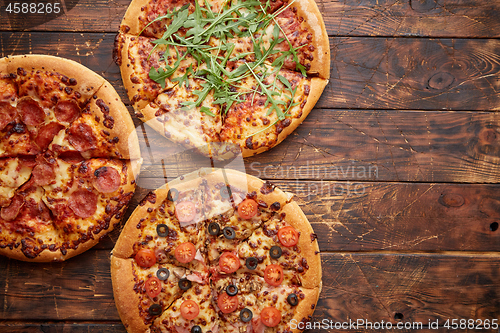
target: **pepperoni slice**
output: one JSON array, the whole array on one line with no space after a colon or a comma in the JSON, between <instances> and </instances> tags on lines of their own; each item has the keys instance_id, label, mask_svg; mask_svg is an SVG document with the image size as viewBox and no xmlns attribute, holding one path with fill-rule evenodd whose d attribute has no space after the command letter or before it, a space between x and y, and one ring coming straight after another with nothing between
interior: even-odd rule
<instances>
[{"instance_id":1,"label":"pepperoni slice","mask_svg":"<svg viewBox=\"0 0 500 333\"><path fill-rule=\"evenodd\" d=\"M40 128L40 129L37 136L35 141L38 146L40 149L45 150L50 144L53 140L54 136L61 131L64 127L64 126L56 122L51 122Z\"/></svg>"},{"instance_id":2,"label":"pepperoni slice","mask_svg":"<svg viewBox=\"0 0 500 333\"><path fill-rule=\"evenodd\" d=\"M37 126L44 122L46 114L37 102L30 98L25 98L20 100L17 106L20 115L22 119L23 123L29 126Z\"/></svg>"},{"instance_id":3,"label":"pepperoni slice","mask_svg":"<svg viewBox=\"0 0 500 333\"><path fill-rule=\"evenodd\" d=\"M50 184L56 177L54 170L50 165L46 164L37 164L32 171L32 175L34 180L34 183L39 186L45 186Z\"/></svg>"},{"instance_id":4,"label":"pepperoni slice","mask_svg":"<svg viewBox=\"0 0 500 333\"><path fill-rule=\"evenodd\" d=\"M17 216L18 215L20 210L24 204L24 197L18 194L13 197L9 206L1 208L0 212L0 216L3 220L10 221L14 220Z\"/></svg>"},{"instance_id":5,"label":"pepperoni slice","mask_svg":"<svg viewBox=\"0 0 500 333\"><path fill-rule=\"evenodd\" d=\"M1 103L0 104L0 131L4 129L7 125L15 120L16 113L16 109L9 104L10 103L3 102Z\"/></svg>"},{"instance_id":6,"label":"pepperoni slice","mask_svg":"<svg viewBox=\"0 0 500 333\"><path fill-rule=\"evenodd\" d=\"M19 162L21 166L31 168L33 168L37 163L34 156L26 155L18 155Z\"/></svg>"},{"instance_id":7,"label":"pepperoni slice","mask_svg":"<svg viewBox=\"0 0 500 333\"><path fill-rule=\"evenodd\" d=\"M97 140L95 136L92 131L92 129L89 125L82 123L74 123L68 130L68 141L72 144L74 148L81 152L96 148L96 144Z\"/></svg>"},{"instance_id":8,"label":"pepperoni slice","mask_svg":"<svg viewBox=\"0 0 500 333\"><path fill-rule=\"evenodd\" d=\"M62 101L58 102L54 110L55 115L56 119L62 122L67 122L69 123L73 121L79 116L80 112L80 108L76 102L74 101Z\"/></svg>"},{"instance_id":9,"label":"pepperoni slice","mask_svg":"<svg viewBox=\"0 0 500 333\"><path fill-rule=\"evenodd\" d=\"M111 193L116 191L119 187L121 182L121 178L119 173L116 169L112 167L107 167L105 166L98 169L94 172L95 178L94 185L99 192L106 193Z\"/></svg>"},{"instance_id":10,"label":"pepperoni slice","mask_svg":"<svg viewBox=\"0 0 500 333\"><path fill-rule=\"evenodd\" d=\"M67 163L73 164L77 164L85 160L81 154L79 153L81 152L73 151L68 151L60 154L59 157L62 160Z\"/></svg>"},{"instance_id":11,"label":"pepperoni slice","mask_svg":"<svg viewBox=\"0 0 500 333\"><path fill-rule=\"evenodd\" d=\"M97 200L98 198L96 194L92 192L85 189L81 189L76 191L72 193L68 201L70 209L75 213L78 217L85 218L92 216L95 212L97 208Z\"/></svg>"}]
</instances>

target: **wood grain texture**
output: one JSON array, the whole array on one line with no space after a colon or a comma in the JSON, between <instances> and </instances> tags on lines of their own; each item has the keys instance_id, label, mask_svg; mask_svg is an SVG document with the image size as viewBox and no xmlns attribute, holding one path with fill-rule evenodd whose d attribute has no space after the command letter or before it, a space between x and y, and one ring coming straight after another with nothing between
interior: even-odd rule
<instances>
[{"instance_id":1,"label":"wood grain texture","mask_svg":"<svg viewBox=\"0 0 500 333\"><path fill-rule=\"evenodd\" d=\"M500 220L500 185L485 186L481 185L437 184L362 182L305 181L272 181L280 189L294 194L296 200L306 215L318 237L319 246L321 251L440 251L500 251L500 231L498 227ZM150 190L141 187L132 200L130 212ZM109 236L109 241L100 244L111 250L113 242L119 234L117 230ZM161 180L149 179L151 187L162 185Z\"/></svg>"},{"instance_id":2,"label":"wood grain texture","mask_svg":"<svg viewBox=\"0 0 500 333\"><path fill-rule=\"evenodd\" d=\"M354 36L417 36L440 37L498 37L500 33L500 1L462 0L389 0L385 1L371 0L318 0L317 4L321 11L329 35ZM2 5L2 14L7 18L0 21L0 30L65 31L94 32L116 32L130 0L65 0L67 11L63 10L60 14L40 15L29 15L30 21L26 20L26 15L7 15Z\"/></svg>"},{"instance_id":3,"label":"wood grain texture","mask_svg":"<svg viewBox=\"0 0 500 333\"><path fill-rule=\"evenodd\" d=\"M2 333L17 333L21 332L26 333L42 333L53 332L57 333L61 332L82 333L125 333L127 332L123 325L117 322L103 323L97 323L93 322L85 323L80 322L76 323L53 323L49 322L39 323L16 323L14 322L10 323L0 322L0 329ZM449 330L443 326L435 328L428 328L424 325L423 328L417 331L421 333L442 333L449 332ZM335 329L334 332L343 333L363 333L367 331L364 328L360 327L353 329ZM474 329L468 329L467 332L474 333L491 332L494 330ZM415 332L415 329L407 328L397 329L398 332L403 333ZM313 333L325 332L325 329L311 329L306 332ZM414 323L401 321L399 325L412 327ZM376 332L385 333L394 332L394 329L381 329ZM343 322L339 322L339 327L342 327ZM349 323L345 322L347 328Z\"/></svg>"},{"instance_id":4,"label":"wood grain texture","mask_svg":"<svg viewBox=\"0 0 500 333\"><path fill-rule=\"evenodd\" d=\"M500 179L500 113L482 112L435 112L374 110L369 111L351 110L325 110L315 109L297 129L276 148L256 156L245 159L244 164L247 172L263 179L380 181L495 183ZM212 162L196 153L184 150L171 143L146 126L144 135L143 126L138 129L144 161L141 178L171 179L203 167L210 167Z\"/></svg>"},{"instance_id":5,"label":"wood grain texture","mask_svg":"<svg viewBox=\"0 0 500 333\"><path fill-rule=\"evenodd\" d=\"M436 110L500 110L500 40L401 38L352 38L330 38L332 53L332 69L330 81L317 104L317 108ZM46 34L39 32L14 33L2 32L0 36L0 51L2 56L29 53L41 53L65 57L79 62L102 75L114 85L124 101L128 104L128 99L122 86L119 68L113 63L112 54L115 33L56 33Z\"/></svg>"},{"instance_id":6,"label":"wood grain texture","mask_svg":"<svg viewBox=\"0 0 500 333\"><path fill-rule=\"evenodd\" d=\"M426 322L430 319L465 318L483 319L498 317L500 286L500 258L483 255L398 254L344 254L322 253L323 278L323 289L313 320L323 320L344 321L350 318L377 321L396 322L394 315L400 312L405 320ZM5 274L0 275L0 289L5 291L0 296L2 320L35 320L98 321L119 320L113 300L109 270L109 251L94 251L64 263L32 265L0 257L0 267Z\"/></svg>"}]
</instances>

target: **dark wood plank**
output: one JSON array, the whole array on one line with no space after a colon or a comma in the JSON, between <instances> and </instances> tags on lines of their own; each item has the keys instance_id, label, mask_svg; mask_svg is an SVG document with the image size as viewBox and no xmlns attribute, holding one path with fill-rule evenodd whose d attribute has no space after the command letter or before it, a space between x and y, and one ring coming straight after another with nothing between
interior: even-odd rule
<instances>
[{"instance_id":1,"label":"dark wood plank","mask_svg":"<svg viewBox=\"0 0 500 333\"><path fill-rule=\"evenodd\" d=\"M332 65L331 80L317 104L317 108L384 109L447 110L498 110L500 103L500 79L500 41L495 40L397 38L331 38L330 43L332 50ZM15 33L1 32L0 37L0 51L2 56L14 54L37 53L56 55L69 58L78 61L107 78L117 89L124 101L129 102L122 87L119 69L112 61L112 52L115 33L56 33L46 34L38 32Z\"/></svg>"},{"instance_id":2,"label":"dark wood plank","mask_svg":"<svg viewBox=\"0 0 500 333\"><path fill-rule=\"evenodd\" d=\"M500 230L498 229L500 221L500 185L419 184L413 183L343 182L312 181L272 181L281 189L295 194L295 198L311 223L317 235L321 251L487 251L500 251ZM147 193L149 189L139 188L131 204L131 211ZM101 246L107 248L112 248L118 232L113 232ZM160 179L147 179L152 187L163 185Z\"/></svg>"},{"instance_id":3,"label":"dark wood plank","mask_svg":"<svg viewBox=\"0 0 500 333\"><path fill-rule=\"evenodd\" d=\"M1 7L2 19L0 22L0 30L27 31L67 31L90 32L117 32L121 21L131 0L66 0L64 1L59 1L62 9L59 13L52 12L43 14L21 13L17 14L5 12L8 2L3 2Z\"/></svg>"},{"instance_id":4,"label":"dark wood plank","mask_svg":"<svg viewBox=\"0 0 500 333\"><path fill-rule=\"evenodd\" d=\"M453 0L407 0L403 1L391 0L386 1L370 0L348 0L344 1L328 0L316 1L323 17L329 35L354 36L417 36L440 37L471 37L478 38L498 37L500 33L500 3L496 1L489 1L471 0L467 1ZM0 30L63 31L96 32L116 32L130 1L126 0L111 1L107 0L65 0L68 11L49 15L31 14L7 15L5 20L0 21ZM5 13L5 5L1 8L3 16Z\"/></svg>"},{"instance_id":5,"label":"dark wood plank","mask_svg":"<svg viewBox=\"0 0 500 333\"><path fill-rule=\"evenodd\" d=\"M21 332L26 333L45 333L49 332L56 333L64 333L68 332L75 333L126 333L127 331L121 322L100 323L98 322L79 322L75 323L67 322L49 322L35 323L27 321L22 322L0 322L0 331L3 333L17 333Z\"/></svg>"},{"instance_id":6,"label":"dark wood plank","mask_svg":"<svg viewBox=\"0 0 500 333\"><path fill-rule=\"evenodd\" d=\"M395 323L395 314L402 314L403 320L424 323L438 319L442 324L447 318L497 319L500 312L500 282L498 278L500 271L500 258L496 255L395 254L367 254L353 253L345 254L323 253L323 290L313 320L320 321L324 319L338 321L363 319L371 322L389 321ZM31 264L0 258L0 265L2 269L1 286L4 291L0 297L2 320L37 320L96 321L119 320L113 301L109 271L109 253L105 251L91 251L65 263Z\"/></svg>"},{"instance_id":7,"label":"dark wood plank","mask_svg":"<svg viewBox=\"0 0 500 333\"><path fill-rule=\"evenodd\" d=\"M246 172L264 179L378 181L450 182L479 183L497 183L500 179L500 113L465 112L373 111L347 110L325 110L315 109L301 125L283 142L272 150L244 160ZM193 151L179 151L179 147L169 142L148 127L144 136L142 128L138 129L144 161L141 177L163 179L165 175L170 179L203 167L210 167L212 162Z\"/></svg>"},{"instance_id":8,"label":"dark wood plank","mask_svg":"<svg viewBox=\"0 0 500 333\"><path fill-rule=\"evenodd\" d=\"M433 109L460 110L498 110L500 103L499 85L500 55L500 41L485 40L393 38L333 38L330 43L332 51L332 64L331 81L326 89L319 107L394 109L410 109L429 110Z\"/></svg>"},{"instance_id":9,"label":"dark wood plank","mask_svg":"<svg viewBox=\"0 0 500 333\"><path fill-rule=\"evenodd\" d=\"M357 36L419 36L442 37L494 37L499 35L500 19L500 3L496 1L483 2L471 0L467 1L455 0L406 0L402 1L394 0L383 1L373 0L366 0L328 1L324 0L317 2L324 16L325 24L330 35Z\"/></svg>"},{"instance_id":10,"label":"dark wood plank","mask_svg":"<svg viewBox=\"0 0 500 333\"><path fill-rule=\"evenodd\" d=\"M94 323L96 322L84 323L51 322L43 323L5 323L0 322L0 329L2 333L43 333L52 332L56 333L60 332L83 333L99 333L106 332L115 333L126 333L126 330L121 323ZM450 332L446 327L429 328L425 326L421 329L417 327L419 323L405 322L402 321L398 323L403 328L399 329L394 323L394 328L377 329L376 331L382 333L394 332L394 329L401 333L414 332L417 328L420 333L441 333ZM334 325L349 327L350 322L333 322L331 327L329 321L324 327L329 328L333 327L335 332L344 333L363 333L367 331L362 327L353 326L354 328L341 329L336 329ZM467 332L476 333L496 331L492 329L487 330L483 329L467 329ZM306 332L324 332L325 328L311 329ZM408 328L405 329L405 324ZM414 326L416 328L410 328Z\"/></svg>"},{"instance_id":11,"label":"dark wood plank","mask_svg":"<svg viewBox=\"0 0 500 333\"><path fill-rule=\"evenodd\" d=\"M404 321L428 323L437 319L441 324L447 319L457 318L474 319L498 318L500 311L500 285L497 278L500 271L500 258L496 255L424 255L387 253L389 254L324 254L323 259L323 289L314 318L329 319L336 321L345 321L350 319L362 319L373 322L377 321L394 322L396 314L401 314Z\"/></svg>"}]
</instances>

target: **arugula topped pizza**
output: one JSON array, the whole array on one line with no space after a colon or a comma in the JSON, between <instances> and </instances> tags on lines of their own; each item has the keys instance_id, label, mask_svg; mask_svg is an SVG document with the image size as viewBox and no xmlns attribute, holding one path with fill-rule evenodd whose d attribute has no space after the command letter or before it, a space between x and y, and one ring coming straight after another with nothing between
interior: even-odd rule
<instances>
[{"instance_id":1,"label":"arugula topped pizza","mask_svg":"<svg viewBox=\"0 0 500 333\"><path fill-rule=\"evenodd\" d=\"M277 145L303 121L315 105L328 81L330 70L329 43L323 21L316 4L313 0L231 0L227 1L213 0L198 1L182 0L133 0L124 16L115 45L115 59L121 70L123 82L138 117L169 139L190 147L201 147L217 142L216 148L211 155L222 156L236 145L245 157L263 152Z\"/></svg>"}]
</instances>

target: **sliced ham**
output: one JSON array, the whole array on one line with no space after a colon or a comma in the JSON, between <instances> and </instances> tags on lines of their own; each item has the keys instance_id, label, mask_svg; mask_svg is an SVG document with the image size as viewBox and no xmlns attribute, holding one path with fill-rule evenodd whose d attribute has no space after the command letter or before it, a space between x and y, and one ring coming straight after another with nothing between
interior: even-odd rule
<instances>
[{"instance_id":1,"label":"sliced ham","mask_svg":"<svg viewBox=\"0 0 500 333\"><path fill-rule=\"evenodd\" d=\"M262 322L260 319L260 316L257 315L256 317L255 314L251 321L252 325L252 332L255 333L264 333L266 327Z\"/></svg>"},{"instance_id":2,"label":"sliced ham","mask_svg":"<svg viewBox=\"0 0 500 333\"><path fill-rule=\"evenodd\" d=\"M190 333L190 330L187 329L180 326L175 325L175 330L179 333Z\"/></svg>"}]
</instances>

